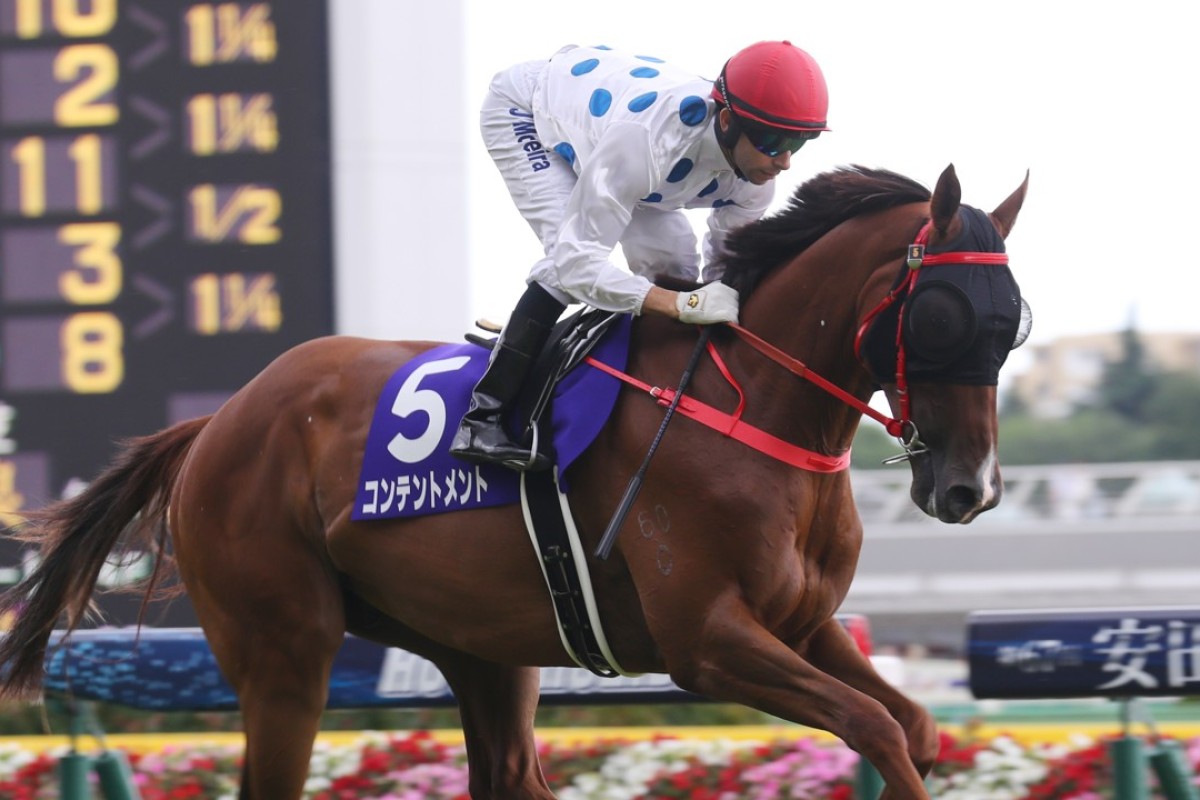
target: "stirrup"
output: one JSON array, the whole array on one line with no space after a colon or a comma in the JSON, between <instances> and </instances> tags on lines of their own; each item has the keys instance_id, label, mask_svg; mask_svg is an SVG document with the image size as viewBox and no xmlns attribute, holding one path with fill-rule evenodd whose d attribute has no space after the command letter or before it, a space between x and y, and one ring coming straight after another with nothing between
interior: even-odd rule
<instances>
[{"instance_id":1,"label":"stirrup","mask_svg":"<svg viewBox=\"0 0 1200 800\"><path fill-rule=\"evenodd\" d=\"M464 420L449 451L452 455L472 463L483 464L497 464L518 471L541 471L553 465L550 458L538 452L538 429L533 430L533 443L531 448L525 448L513 441L505 435L505 441L487 446L482 444L476 435L477 431ZM507 456L496 451L503 449L510 451ZM513 457L514 453L521 457Z\"/></svg>"},{"instance_id":2,"label":"stirrup","mask_svg":"<svg viewBox=\"0 0 1200 800\"><path fill-rule=\"evenodd\" d=\"M519 472L530 471L540 471L551 468L552 464L551 459L539 452L539 428L535 424L532 428L532 442L529 452L529 458L523 461L511 460L501 462L506 466Z\"/></svg>"},{"instance_id":3,"label":"stirrup","mask_svg":"<svg viewBox=\"0 0 1200 800\"><path fill-rule=\"evenodd\" d=\"M534 472L548 470L552 465L550 459L543 455L530 450L530 456L528 460L517 460L513 459L497 462L510 469L520 472Z\"/></svg>"},{"instance_id":4,"label":"stirrup","mask_svg":"<svg viewBox=\"0 0 1200 800\"><path fill-rule=\"evenodd\" d=\"M520 458L500 456L483 450L463 448L464 449L452 449L451 454L469 462L479 464L493 464L505 467L519 472L532 471L542 471L551 467L552 463L548 457L535 451L528 451L528 458Z\"/></svg>"}]
</instances>

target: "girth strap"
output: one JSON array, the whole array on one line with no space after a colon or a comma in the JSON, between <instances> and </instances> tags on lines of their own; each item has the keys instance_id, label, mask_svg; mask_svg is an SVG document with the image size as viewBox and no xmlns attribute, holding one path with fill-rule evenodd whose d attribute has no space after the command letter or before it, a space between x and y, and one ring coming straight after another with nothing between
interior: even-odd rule
<instances>
[{"instance_id":1,"label":"girth strap","mask_svg":"<svg viewBox=\"0 0 1200 800\"><path fill-rule=\"evenodd\" d=\"M521 496L526 528L537 555L553 604L562 643L568 654L580 666L602 677L636 674L623 670L615 659L604 634L593 592L585 554L567 502L558 485L555 470L521 473Z\"/></svg>"}]
</instances>

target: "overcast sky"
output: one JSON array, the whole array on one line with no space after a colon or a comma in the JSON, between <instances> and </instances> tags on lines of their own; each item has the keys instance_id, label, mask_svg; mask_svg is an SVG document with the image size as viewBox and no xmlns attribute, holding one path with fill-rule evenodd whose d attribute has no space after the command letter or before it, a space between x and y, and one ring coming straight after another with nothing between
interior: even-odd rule
<instances>
[{"instance_id":1,"label":"overcast sky","mask_svg":"<svg viewBox=\"0 0 1200 800\"><path fill-rule=\"evenodd\" d=\"M894 169L932 187L947 164L955 164L966 202L990 211L1031 172L1029 196L1008 244L1012 267L1035 313L1032 341L1125 328L1132 317L1143 331L1199 331L1200 315L1194 309L1200 284L1198 109L1200 92L1200 50L1193 4L1162 0L1134 3L1033 2L967 3L956 0L833 2L606 0L600 4L568 2L539 6L466 0L467 111L472 248L472 303L477 316L505 318L541 248L514 208L475 130L479 102L494 72L518 61L549 56L563 44L605 44L667 59L707 77L715 77L727 56L760 39L789 39L819 60L830 88L830 132L806 147L778 182L775 207L782 205L797 185L818 172L849 163Z\"/></svg>"}]
</instances>

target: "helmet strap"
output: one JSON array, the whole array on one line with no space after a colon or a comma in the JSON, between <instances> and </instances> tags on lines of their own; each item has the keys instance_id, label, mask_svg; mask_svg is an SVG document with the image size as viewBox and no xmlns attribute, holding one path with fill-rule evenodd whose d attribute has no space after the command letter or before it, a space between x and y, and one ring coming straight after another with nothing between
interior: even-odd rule
<instances>
[{"instance_id":1,"label":"helmet strap","mask_svg":"<svg viewBox=\"0 0 1200 800\"><path fill-rule=\"evenodd\" d=\"M729 110L728 114L729 120L729 125L722 130L721 123L721 111L724 107L718 106L717 112L714 116L714 132L718 142L731 164L737 177L744 180L745 176L735 163L732 154L734 149L741 135L741 125L737 114Z\"/></svg>"}]
</instances>

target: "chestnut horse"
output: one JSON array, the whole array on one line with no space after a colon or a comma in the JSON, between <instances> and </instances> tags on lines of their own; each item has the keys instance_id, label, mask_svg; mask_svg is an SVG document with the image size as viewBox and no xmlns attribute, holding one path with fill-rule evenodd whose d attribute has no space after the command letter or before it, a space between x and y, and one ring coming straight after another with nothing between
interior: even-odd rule
<instances>
[{"instance_id":1,"label":"chestnut horse","mask_svg":"<svg viewBox=\"0 0 1200 800\"><path fill-rule=\"evenodd\" d=\"M21 614L0 647L1 691L21 697L39 689L48 638L65 611L68 627L80 623L105 558L127 547L172 548L177 569L220 667L239 697L247 742L240 797L270 800L300 797L326 697L331 665L346 632L417 653L440 667L460 706L473 798L553 798L538 762L533 725L539 694L539 666L571 665L519 507L507 506L399 520L353 521L356 481L376 399L397 367L433 344L330 337L304 343L281 355L215 413L132 441L83 494L33 513L21 534L42 547L41 563L6 599ZM689 419L669 425L609 559L590 557L589 570L609 645L618 662L629 672L666 672L683 689L831 732L872 762L885 780L887 798L925 798L923 781L938 752L932 716L881 678L834 617L854 577L862 534L847 471L813 472L795 468ZM1025 196L1027 180L990 215L960 204L960 185L951 165L933 191L889 171L848 166L816 177L798 189L787 208L732 236L725 278L743 292L742 325L845 392L841 398L784 370L726 327L713 332L726 372L744 388L745 421L782 440L830 457L847 454L864 409L860 406L882 387L911 439L912 499L945 522L967 522L1000 501L995 373L1016 336L1012 305L1022 303L1007 267L995 259L983 268L991 290L942 291L950 311L913 315L900 337L893 312L905 303L906 255L922 230L929 253L955 248L964 275L975 256L997 259ZM572 468L569 501L586 549L594 549L663 419L662 407L625 386L608 424ZM697 329L659 316L635 319L627 373L659 385L680 374L696 343ZM720 409L739 401L720 367L704 358L686 394ZM948 319L954 360L936 364L938 341L908 341L942 325ZM857 336L864 320L899 293L880 335ZM979 240L980 219L994 243L991 254L963 243L965 227Z\"/></svg>"}]
</instances>

